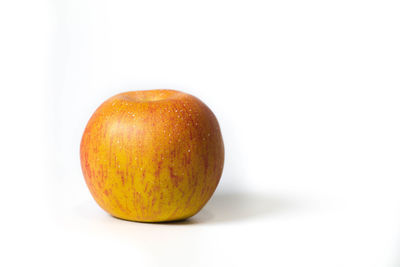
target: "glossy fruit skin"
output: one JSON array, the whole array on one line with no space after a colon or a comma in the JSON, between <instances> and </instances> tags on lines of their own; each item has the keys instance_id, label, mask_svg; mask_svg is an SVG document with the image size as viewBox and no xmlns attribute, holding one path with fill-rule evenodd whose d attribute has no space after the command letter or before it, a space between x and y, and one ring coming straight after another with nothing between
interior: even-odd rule
<instances>
[{"instance_id":1,"label":"glossy fruit skin","mask_svg":"<svg viewBox=\"0 0 400 267\"><path fill-rule=\"evenodd\" d=\"M205 104L195 97L185 93L173 90L150 90L125 92L112 97L106 101L97 109L88 122L81 141L80 152L82 170L87 185L93 197L102 208L113 216L123 219L144 222L156 222L180 220L194 215L205 205L215 191L223 171L224 157L224 145L218 121L212 112Z\"/></svg>"}]
</instances>

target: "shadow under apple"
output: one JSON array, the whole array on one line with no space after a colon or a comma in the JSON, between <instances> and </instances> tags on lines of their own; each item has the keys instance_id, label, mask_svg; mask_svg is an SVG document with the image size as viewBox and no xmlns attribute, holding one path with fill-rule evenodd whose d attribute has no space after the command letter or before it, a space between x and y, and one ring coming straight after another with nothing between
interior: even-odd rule
<instances>
[{"instance_id":1,"label":"shadow under apple","mask_svg":"<svg viewBox=\"0 0 400 267\"><path fill-rule=\"evenodd\" d=\"M165 224L183 225L217 223L225 223L241 221L252 219L259 217L268 216L280 212L286 211L294 207L293 203L287 199L258 193L246 192L227 192L225 193L216 193L199 213L188 219L181 221L169 222Z\"/></svg>"}]
</instances>

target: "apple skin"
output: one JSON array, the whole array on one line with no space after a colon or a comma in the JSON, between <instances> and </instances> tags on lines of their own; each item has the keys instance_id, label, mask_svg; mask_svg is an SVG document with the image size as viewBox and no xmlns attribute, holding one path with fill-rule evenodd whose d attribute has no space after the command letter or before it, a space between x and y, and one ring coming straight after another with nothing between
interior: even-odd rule
<instances>
[{"instance_id":1,"label":"apple skin","mask_svg":"<svg viewBox=\"0 0 400 267\"><path fill-rule=\"evenodd\" d=\"M210 109L196 97L174 90L146 90L121 93L108 99L94 112L87 125L81 141L80 150L81 166L86 183L94 199L105 211L118 218L134 221L147 222L157 222L181 220L193 216L205 205L215 191L223 171L224 159L224 145L218 121Z\"/></svg>"}]
</instances>

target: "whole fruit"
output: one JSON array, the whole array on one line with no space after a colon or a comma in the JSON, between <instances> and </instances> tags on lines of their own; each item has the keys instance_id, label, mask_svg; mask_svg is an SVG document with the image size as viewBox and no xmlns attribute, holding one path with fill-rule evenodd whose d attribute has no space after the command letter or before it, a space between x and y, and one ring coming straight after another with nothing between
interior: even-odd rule
<instances>
[{"instance_id":1,"label":"whole fruit","mask_svg":"<svg viewBox=\"0 0 400 267\"><path fill-rule=\"evenodd\" d=\"M87 185L96 202L106 211L116 217L128 220L146 222L155 222L179 220L193 216L205 205L215 191L222 173L224 161L224 147L219 125L215 116L205 104L195 97L185 93L173 90L150 90L125 92L112 97L106 101L97 109L88 122L81 141L80 152L82 170Z\"/></svg>"}]
</instances>

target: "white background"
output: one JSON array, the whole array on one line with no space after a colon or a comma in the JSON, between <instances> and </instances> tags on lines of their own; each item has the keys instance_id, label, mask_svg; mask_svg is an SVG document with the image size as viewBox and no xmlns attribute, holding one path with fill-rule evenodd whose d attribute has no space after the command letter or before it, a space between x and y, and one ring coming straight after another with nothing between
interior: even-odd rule
<instances>
[{"instance_id":1,"label":"white background","mask_svg":"<svg viewBox=\"0 0 400 267\"><path fill-rule=\"evenodd\" d=\"M0 1L0 112L1 116L0 147L1 177L0 266L300 266L337 267L400 266L400 48L400 5L398 1L315 1L224 1L220 0L204 1L98 1L81 0L65 1L16 1ZM97 106L110 96L123 91L155 88L179 89L199 97L213 110L220 122L226 147L226 162L221 182L215 195L199 214L184 222L165 224L141 224L114 219L101 210L90 196L80 171L79 144L86 123Z\"/></svg>"}]
</instances>

